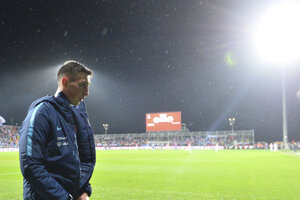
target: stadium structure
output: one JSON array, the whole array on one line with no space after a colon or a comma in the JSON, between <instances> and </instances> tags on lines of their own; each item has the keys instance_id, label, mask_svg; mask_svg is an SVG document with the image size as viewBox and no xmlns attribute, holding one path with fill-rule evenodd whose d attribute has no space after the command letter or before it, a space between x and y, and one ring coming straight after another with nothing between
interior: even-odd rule
<instances>
[{"instance_id":1,"label":"stadium structure","mask_svg":"<svg viewBox=\"0 0 300 200\"><path fill-rule=\"evenodd\" d=\"M181 121L181 112L168 112L164 113L146 113L146 132L144 133L109 134L105 134L95 135L95 142L98 149L108 149L106 148L118 149L122 148L129 149L135 148L142 149L151 149L155 148L168 149L179 149L186 148L188 145L192 149L215 149L216 145L220 149L230 149L234 148L245 149L251 149L255 143L254 138L254 130L228 131L217 131L213 132L209 131L191 132Z\"/></svg>"},{"instance_id":2,"label":"stadium structure","mask_svg":"<svg viewBox=\"0 0 300 200\"><path fill-rule=\"evenodd\" d=\"M254 143L254 130L245 130L232 132L230 131L202 132L193 132L182 130L184 131L172 131L154 132L138 133L116 134L106 134L94 135L97 148L109 148L128 147L128 149L132 148L139 147L139 149L147 149L155 147L167 149L181 149L186 147L190 145L194 149L215 149L215 146L218 145L220 149L226 148L227 149L231 149L235 148L244 149L253 148Z\"/></svg>"}]
</instances>

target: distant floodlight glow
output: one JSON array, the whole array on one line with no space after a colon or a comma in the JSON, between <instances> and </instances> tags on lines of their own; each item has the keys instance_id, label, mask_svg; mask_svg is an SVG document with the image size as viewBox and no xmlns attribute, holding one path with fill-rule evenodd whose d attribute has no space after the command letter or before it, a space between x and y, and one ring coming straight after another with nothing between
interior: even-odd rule
<instances>
[{"instance_id":1,"label":"distant floodlight glow","mask_svg":"<svg viewBox=\"0 0 300 200\"><path fill-rule=\"evenodd\" d=\"M229 52L226 53L224 57L225 62L229 67L233 67L237 64L236 57L234 53L229 51Z\"/></svg>"},{"instance_id":2,"label":"distant floodlight glow","mask_svg":"<svg viewBox=\"0 0 300 200\"><path fill-rule=\"evenodd\" d=\"M254 43L256 51L264 60L271 62L279 64L290 64L300 60L300 3L296 2L295 3L285 4L281 4L269 10L259 23L255 24Z\"/></svg>"}]
</instances>

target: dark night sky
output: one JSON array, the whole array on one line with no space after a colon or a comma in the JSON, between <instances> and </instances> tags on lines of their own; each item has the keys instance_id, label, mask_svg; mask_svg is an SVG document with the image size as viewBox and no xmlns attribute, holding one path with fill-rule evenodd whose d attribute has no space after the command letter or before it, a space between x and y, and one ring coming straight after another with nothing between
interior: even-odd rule
<instances>
[{"instance_id":1,"label":"dark night sky","mask_svg":"<svg viewBox=\"0 0 300 200\"><path fill-rule=\"evenodd\" d=\"M1 42L0 49L0 115L7 119L8 124L21 123L31 102L35 99L48 94L53 95L56 89L56 69L65 61L71 59L81 62L93 70L94 74L87 103L90 119L95 133L103 133L102 123L110 123L109 133L140 133L145 131L145 113L152 112L182 111L182 121L188 125L192 131L202 131L229 130L228 117L236 117L235 129L240 130L255 129L255 140L276 141L282 139L281 78L281 71L259 60L255 55L251 47L251 26L267 7L275 1L257 0L194 1L190 0L128 0L98 1L94 0L60 1L7 1L0 1L1 12L0 25ZM296 97L296 92L300 85L300 71L298 63L286 73L286 90L287 96L289 140L300 140L300 104ZM229 51L236 64L232 66L226 64L224 57Z\"/></svg>"}]
</instances>

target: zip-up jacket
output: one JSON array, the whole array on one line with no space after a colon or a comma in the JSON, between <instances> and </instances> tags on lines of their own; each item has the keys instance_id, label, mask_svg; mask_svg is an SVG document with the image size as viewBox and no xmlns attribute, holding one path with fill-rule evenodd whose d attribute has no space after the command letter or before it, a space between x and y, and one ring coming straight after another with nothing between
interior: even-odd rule
<instances>
[{"instance_id":1,"label":"zip-up jacket","mask_svg":"<svg viewBox=\"0 0 300 200\"><path fill-rule=\"evenodd\" d=\"M51 96L47 96L39 99L32 103L28 111L27 117L24 120L20 129L20 164L22 173L24 178L23 183L23 196L24 200L67 200L71 195L75 199L83 192L91 193L91 188L88 182L91 176L95 162L95 158L91 168L84 168L85 163L80 161L80 153L78 150L77 138L79 134L80 141L79 142L82 156L88 154L81 150L87 148L92 149L91 143L83 140L86 138L80 135L84 134L83 127L87 126L91 126L83 121L79 124L74 121L81 121L74 117L74 108L71 107L65 95L61 92L57 97ZM95 149L91 150L91 154L95 153ZM87 161L93 161L91 158ZM90 130L89 134L93 134Z\"/></svg>"},{"instance_id":2,"label":"zip-up jacket","mask_svg":"<svg viewBox=\"0 0 300 200\"><path fill-rule=\"evenodd\" d=\"M76 125L77 134L77 140L79 153L80 163L81 174L80 185L80 193L86 192L89 196L91 195L92 191L89 181L93 173L96 160L95 149L95 144L92 129L89 122L88 117L85 106L85 104L83 101L78 105L80 106L72 107L72 108L74 120Z\"/></svg>"}]
</instances>

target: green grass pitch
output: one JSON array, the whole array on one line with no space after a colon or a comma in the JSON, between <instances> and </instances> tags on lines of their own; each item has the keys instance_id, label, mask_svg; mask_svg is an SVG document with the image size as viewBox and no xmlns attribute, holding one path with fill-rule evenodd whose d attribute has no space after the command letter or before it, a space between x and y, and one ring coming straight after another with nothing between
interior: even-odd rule
<instances>
[{"instance_id":1,"label":"green grass pitch","mask_svg":"<svg viewBox=\"0 0 300 200\"><path fill-rule=\"evenodd\" d=\"M191 153L179 150L173 151L163 151L159 150L151 151L134 151L125 150L123 151L97 151L97 164L91 182L93 189L91 200L186 200L296 200L300 199L300 157L279 152L272 152L261 150L225 150L217 152L211 151L194 151ZM22 178L19 167L18 152L0 152L0 200L22 200Z\"/></svg>"}]
</instances>

